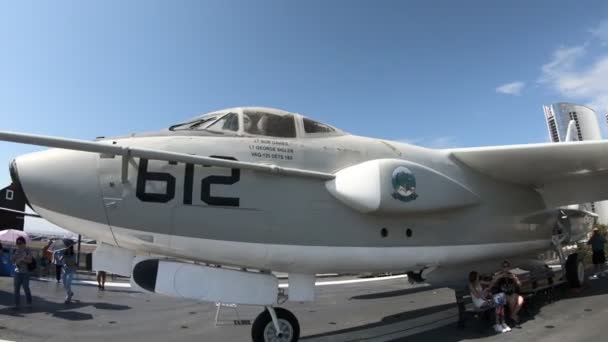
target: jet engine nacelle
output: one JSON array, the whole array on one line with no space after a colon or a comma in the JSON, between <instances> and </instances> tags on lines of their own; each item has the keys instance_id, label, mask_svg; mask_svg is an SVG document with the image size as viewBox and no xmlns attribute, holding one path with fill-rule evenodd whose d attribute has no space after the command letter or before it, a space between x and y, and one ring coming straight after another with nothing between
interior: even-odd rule
<instances>
[{"instance_id":1,"label":"jet engine nacelle","mask_svg":"<svg viewBox=\"0 0 608 342\"><path fill-rule=\"evenodd\" d=\"M479 203L479 197L465 186L437 171L422 165L409 161L394 159L378 159L358 164L341 170L337 172L334 179L326 182L326 187L331 194L345 204L363 213L372 213L376 212L385 213L402 213L438 210L465 206Z\"/></svg>"}]
</instances>

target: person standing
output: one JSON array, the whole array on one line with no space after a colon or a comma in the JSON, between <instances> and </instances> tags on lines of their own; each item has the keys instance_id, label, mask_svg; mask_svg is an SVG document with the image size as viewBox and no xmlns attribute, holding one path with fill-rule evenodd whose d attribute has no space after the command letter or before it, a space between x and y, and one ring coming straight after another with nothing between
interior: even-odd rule
<instances>
[{"instance_id":1,"label":"person standing","mask_svg":"<svg viewBox=\"0 0 608 342\"><path fill-rule=\"evenodd\" d=\"M20 289L22 286L26 297L26 306L30 307L32 304L32 298L29 284L30 276L28 266L32 261L33 259L31 252L26 246L26 241L24 237L17 237L16 242L17 247L16 249L11 257L11 262L15 265L14 284L14 298L15 308L19 308L20 304Z\"/></svg>"},{"instance_id":2,"label":"person standing","mask_svg":"<svg viewBox=\"0 0 608 342\"><path fill-rule=\"evenodd\" d=\"M595 274L594 274L593 278L597 278L599 274L601 277L605 276L605 265L606 259L605 254L604 247L606 243L606 238L601 235L598 228L594 228L591 237L586 244L591 245L592 249L592 262L593 260Z\"/></svg>"},{"instance_id":3,"label":"person standing","mask_svg":"<svg viewBox=\"0 0 608 342\"><path fill-rule=\"evenodd\" d=\"M50 274L50 266L52 263L53 259L53 255L51 251L49 249L53 241L49 241L46 246L42 248L41 265L41 275L45 276L49 276Z\"/></svg>"},{"instance_id":4,"label":"person standing","mask_svg":"<svg viewBox=\"0 0 608 342\"><path fill-rule=\"evenodd\" d=\"M105 290L106 272L101 270L98 270L97 272L97 276L98 288L101 290Z\"/></svg>"},{"instance_id":5,"label":"person standing","mask_svg":"<svg viewBox=\"0 0 608 342\"><path fill-rule=\"evenodd\" d=\"M63 256L63 252L62 250L58 250L53 253L53 257L52 262L55 266L55 274L57 283L61 283L60 282L62 276Z\"/></svg>"},{"instance_id":6,"label":"person standing","mask_svg":"<svg viewBox=\"0 0 608 342\"><path fill-rule=\"evenodd\" d=\"M71 303L71 300L74 294L71 287L75 272L77 267L76 262L76 255L74 252L73 244L64 251L63 256L63 279L64 287L66 294L65 304Z\"/></svg>"}]
</instances>

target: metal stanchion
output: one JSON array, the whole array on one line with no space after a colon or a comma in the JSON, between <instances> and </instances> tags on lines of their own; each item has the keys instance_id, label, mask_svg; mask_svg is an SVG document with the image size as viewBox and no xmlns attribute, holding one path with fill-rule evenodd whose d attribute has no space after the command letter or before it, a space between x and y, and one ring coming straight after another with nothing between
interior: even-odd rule
<instances>
[{"instance_id":1,"label":"metal stanchion","mask_svg":"<svg viewBox=\"0 0 608 342\"><path fill-rule=\"evenodd\" d=\"M80 267L80 263L81 247L81 236L79 233L78 238L77 255L77 261L76 263L78 269Z\"/></svg>"}]
</instances>

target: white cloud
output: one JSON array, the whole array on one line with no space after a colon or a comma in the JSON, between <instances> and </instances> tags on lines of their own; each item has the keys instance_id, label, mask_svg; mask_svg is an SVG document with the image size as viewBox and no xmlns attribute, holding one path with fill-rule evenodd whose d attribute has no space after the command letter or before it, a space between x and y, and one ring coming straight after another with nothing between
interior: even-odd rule
<instances>
[{"instance_id":1,"label":"white cloud","mask_svg":"<svg viewBox=\"0 0 608 342\"><path fill-rule=\"evenodd\" d=\"M608 111L608 65L608 53L600 48L601 53L592 58L588 58L592 49L597 51L598 44L604 46L608 45L608 20L604 20L594 28L588 31L591 36L584 45L558 48L553 54L551 60L541 67L540 83L552 89L565 98L588 105L593 108L602 116Z\"/></svg>"},{"instance_id":2,"label":"white cloud","mask_svg":"<svg viewBox=\"0 0 608 342\"><path fill-rule=\"evenodd\" d=\"M520 95L522 90L525 85L525 83L520 81L515 81L517 82L513 82L502 85L496 88L496 92L499 93L503 94L519 96Z\"/></svg>"},{"instance_id":3,"label":"white cloud","mask_svg":"<svg viewBox=\"0 0 608 342\"><path fill-rule=\"evenodd\" d=\"M541 68L542 72L540 82L551 88L564 97L586 104L595 109L601 114L608 111L608 67L608 54L600 55L590 62L582 63L582 58L587 54L587 50L586 46L575 46L573 47L562 47L557 49L553 54L552 59Z\"/></svg>"},{"instance_id":4,"label":"white cloud","mask_svg":"<svg viewBox=\"0 0 608 342\"><path fill-rule=\"evenodd\" d=\"M595 38L599 40L602 45L608 45L608 20L603 20L596 28L589 30L589 31Z\"/></svg>"},{"instance_id":5,"label":"white cloud","mask_svg":"<svg viewBox=\"0 0 608 342\"><path fill-rule=\"evenodd\" d=\"M542 66L543 77L541 79L542 81L546 81L546 78L550 78L555 75L562 73L567 72L572 69L580 58L586 54L586 46L575 46L573 47L561 47L554 51L551 61L546 64Z\"/></svg>"}]
</instances>

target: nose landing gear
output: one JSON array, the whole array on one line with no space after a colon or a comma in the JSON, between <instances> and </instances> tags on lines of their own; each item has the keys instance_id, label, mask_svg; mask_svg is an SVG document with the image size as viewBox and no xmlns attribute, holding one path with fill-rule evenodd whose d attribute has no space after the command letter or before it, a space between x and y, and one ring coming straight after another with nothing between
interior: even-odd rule
<instances>
[{"instance_id":1,"label":"nose landing gear","mask_svg":"<svg viewBox=\"0 0 608 342\"><path fill-rule=\"evenodd\" d=\"M274 308L271 306L267 306L265 310L256 318L253 324L251 333L253 342L294 342L298 341L300 333L299 323L295 316L289 311L283 308Z\"/></svg>"}]
</instances>

